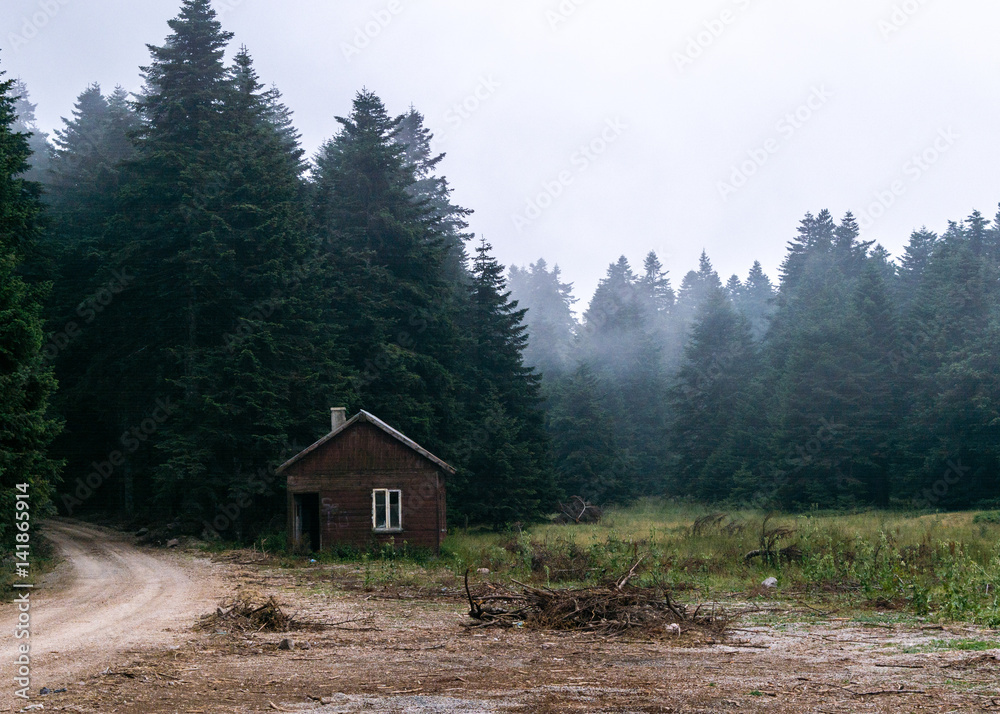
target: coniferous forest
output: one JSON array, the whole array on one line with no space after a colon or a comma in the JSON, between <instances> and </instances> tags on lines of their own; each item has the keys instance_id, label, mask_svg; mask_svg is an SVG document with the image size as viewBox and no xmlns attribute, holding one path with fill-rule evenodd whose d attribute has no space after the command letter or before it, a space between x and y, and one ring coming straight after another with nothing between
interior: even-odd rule
<instances>
[{"instance_id":1,"label":"coniferous forest","mask_svg":"<svg viewBox=\"0 0 1000 714\"><path fill-rule=\"evenodd\" d=\"M124 520L174 521L196 534L221 511L233 525L226 538L245 539L284 525L285 498L275 467L327 432L330 406L371 411L459 469L447 486L452 522L498 527L542 517L571 494L604 504L660 497L789 509L877 507L947 509L1000 504L1000 222L975 211L940 234L916 229L901 257L865 240L854 217L818 210L794 226L780 273L772 278L755 262L746 275L722 279L707 255L676 284L652 251L638 266L618 257L585 305L547 261L507 269L468 227L469 209L455 205L429 130L417 109L395 116L372 91L361 90L316 156L306 156L280 92L261 81L247 47L226 59L232 41L206 0L185 0L164 44L152 47L140 92L86 86L62 128L49 137L36 127L27 86L0 75L0 494L4 512L13 512L13 484L31 481L36 505L45 498L63 514L102 512ZM9 541L13 519L4 517L0 534Z\"/></svg>"}]
</instances>

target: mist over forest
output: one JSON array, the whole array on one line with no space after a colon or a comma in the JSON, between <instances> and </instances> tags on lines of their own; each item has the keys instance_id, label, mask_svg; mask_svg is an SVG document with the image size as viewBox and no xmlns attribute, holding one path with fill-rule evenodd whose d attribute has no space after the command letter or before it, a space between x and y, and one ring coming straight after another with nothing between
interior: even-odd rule
<instances>
[{"instance_id":1,"label":"mist over forest","mask_svg":"<svg viewBox=\"0 0 1000 714\"><path fill-rule=\"evenodd\" d=\"M607 236L608 270L593 295L576 295L553 261L505 267L467 224L472 207L457 206L420 108L386 107L373 90L358 90L349 115L330 120L329 141L308 157L280 91L258 76L250 48L236 48L207 0L184 0L163 45L152 45L139 91L93 85L82 88L71 115L51 137L37 127L29 86L0 76L0 413L2 508L13 512L13 484L29 480L38 500L67 515L102 513L127 521L173 522L195 535L223 514L226 538L247 539L284 527L285 497L275 467L328 432L331 406L372 412L459 470L447 485L452 523L500 528L543 518L571 495L610 505L650 498L797 510L884 507L924 510L1000 506L1000 219L974 211L938 234L917 226L899 257L866 239L853 214L835 217L821 206L773 240L788 243L779 274L768 276L757 261L742 275L720 276L704 252L697 266L666 265L655 255L617 257ZM9 541L13 519L2 520L0 534Z\"/></svg>"}]
</instances>

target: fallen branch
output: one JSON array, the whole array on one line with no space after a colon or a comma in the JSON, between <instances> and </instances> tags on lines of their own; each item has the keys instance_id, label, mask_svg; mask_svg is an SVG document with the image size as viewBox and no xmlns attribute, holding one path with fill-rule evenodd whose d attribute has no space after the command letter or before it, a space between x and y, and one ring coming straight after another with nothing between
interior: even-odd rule
<instances>
[{"instance_id":1,"label":"fallen branch","mask_svg":"<svg viewBox=\"0 0 1000 714\"><path fill-rule=\"evenodd\" d=\"M851 692L856 696L860 697L871 696L876 696L892 694L926 694L925 690L898 689L896 690L882 690L867 692Z\"/></svg>"},{"instance_id":2,"label":"fallen branch","mask_svg":"<svg viewBox=\"0 0 1000 714\"><path fill-rule=\"evenodd\" d=\"M644 554L630 569L626 575L619 579L616 585L616 589L620 592L623 588L634 575L638 567L645 558Z\"/></svg>"}]
</instances>

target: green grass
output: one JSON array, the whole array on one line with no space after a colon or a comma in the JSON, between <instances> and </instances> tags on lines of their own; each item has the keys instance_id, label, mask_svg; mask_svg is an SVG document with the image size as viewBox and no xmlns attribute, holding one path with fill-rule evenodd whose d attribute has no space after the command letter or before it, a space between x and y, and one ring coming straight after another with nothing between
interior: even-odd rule
<instances>
[{"instance_id":1,"label":"green grass","mask_svg":"<svg viewBox=\"0 0 1000 714\"><path fill-rule=\"evenodd\" d=\"M349 548L308 556L286 552L284 534L270 534L254 546L274 556L278 565L293 568L334 566L344 583L367 590L396 587L432 590L454 585L470 569L473 580L510 584L510 579L552 586L592 585L615 580L642 558L634 583L668 588L685 601L775 602L788 605L786 614L766 613L767 622L799 622L836 614L866 625L962 621L1000 628L1000 525L992 512L960 512L936 514L889 512L778 514L765 521L766 513L735 510L696 529L695 523L712 512L704 508L647 501L628 508L610 508L601 523L582 525L539 524L506 533L461 529L448 536L439 556L410 548L405 542L362 550ZM757 557L748 562L745 555L769 543L770 547L794 557ZM774 590L761 587L762 582L773 575L779 584ZM226 543L208 547L225 550Z\"/></svg>"},{"instance_id":2,"label":"green grass","mask_svg":"<svg viewBox=\"0 0 1000 714\"><path fill-rule=\"evenodd\" d=\"M773 538L774 550L794 546L793 559L758 557L747 563L745 555L761 546L765 513L737 510L695 532L693 525L708 510L649 501L624 509L611 509L599 524L571 525L543 524L512 533L460 532L446 539L441 561L458 576L467 569L489 568L491 579L515 578L553 585L602 582L624 574L639 558L644 558L638 582L696 592L699 597L806 601L849 611L898 612L900 620L919 617L945 621L969 621L993 627L1000 626L1000 527L972 512L923 515L897 512L825 513L774 516L767 522L766 530L787 529L788 535ZM769 575L778 579L778 588L768 591L759 586Z\"/></svg>"},{"instance_id":3,"label":"green grass","mask_svg":"<svg viewBox=\"0 0 1000 714\"><path fill-rule=\"evenodd\" d=\"M996 649L1000 649L1000 641L990 640L961 639L947 640L942 640L936 639L927 644L903 648L903 652L907 654L924 653L938 651L970 651L979 652Z\"/></svg>"}]
</instances>

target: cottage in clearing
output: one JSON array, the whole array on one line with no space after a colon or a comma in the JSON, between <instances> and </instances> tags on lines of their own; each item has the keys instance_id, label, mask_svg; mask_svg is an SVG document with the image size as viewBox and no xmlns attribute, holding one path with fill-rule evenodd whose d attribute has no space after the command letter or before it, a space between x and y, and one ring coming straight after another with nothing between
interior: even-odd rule
<instances>
[{"instance_id":1,"label":"cottage in clearing","mask_svg":"<svg viewBox=\"0 0 1000 714\"><path fill-rule=\"evenodd\" d=\"M289 545L319 550L337 544L363 547L392 540L399 546L404 540L410 545L438 550L447 532L445 478L456 470L369 412L362 411L348 420L345 408L333 408L332 413L332 432L279 467L278 473L287 477Z\"/></svg>"}]
</instances>

